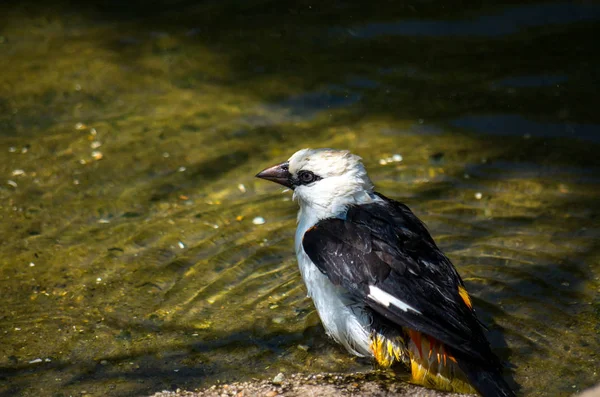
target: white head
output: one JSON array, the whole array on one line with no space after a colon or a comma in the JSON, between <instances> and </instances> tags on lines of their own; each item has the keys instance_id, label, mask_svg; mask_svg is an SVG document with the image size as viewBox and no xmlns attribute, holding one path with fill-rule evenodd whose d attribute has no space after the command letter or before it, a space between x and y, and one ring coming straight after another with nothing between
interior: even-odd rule
<instances>
[{"instance_id":1,"label":"white head","mask_svg":"<svg viewBox=\"0 0 600 397\"><path fill-rule=\"evenodd\" d=\"M266 169L256 176L276 182L294 190L294 198L298 200L302 211L310 207L317 212L330 216L344 210L348 205L362 203L370 200L373 185L359 157L345 150L323 149L302 149L291 156L288 161L270 168Z\"/></svg>"}]
</instances>

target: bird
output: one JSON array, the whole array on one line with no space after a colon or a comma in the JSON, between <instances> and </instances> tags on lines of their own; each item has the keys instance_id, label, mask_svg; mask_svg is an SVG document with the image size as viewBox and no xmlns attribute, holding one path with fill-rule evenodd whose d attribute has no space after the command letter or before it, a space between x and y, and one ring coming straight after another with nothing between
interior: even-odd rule
<instances>
[{"instance_id":1,"label":"bird","mask_svg":"<svg viewBox=\"0 0 600 397\"><path fill-rule=\"evenodd\" d=\"M381 367L388 368L396 364L403 364L410 368L412 383L440 390L465 393L478 393L485 397L508 397L516 395L502 375L503 364L492 350L474 310L472 299L452 262L437 246L425 225L406 205L376 192L360 157L346 150L322 149L300 149L286 161L259 172L256 177L277 183L292 190L294 199L299 205L295 238L295 250L301 275L327 334L355 356L372 358Z\"/></svg>"}]
</instances>

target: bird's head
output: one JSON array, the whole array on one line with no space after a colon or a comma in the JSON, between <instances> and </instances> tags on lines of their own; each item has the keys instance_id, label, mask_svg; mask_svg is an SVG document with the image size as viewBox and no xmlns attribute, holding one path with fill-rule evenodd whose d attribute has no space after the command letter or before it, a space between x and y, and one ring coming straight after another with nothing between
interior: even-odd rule
<instances>
[{"instance_id":1,"label":"bird's head","mask_svg":"<svg viewBox=\"0 0 600 397\"><path fill-rule=\"evenodd\" d=\"M346 150L322 149L302 149L291 156L287 161L261 171L257 177L275 182L294 190L294 198L298 200L301 207L312 207L317 210L328 212L336 212L349 205L363 202L373 189L373 185L368 176L359 156L354 155Z\"/></svg>"}]
</instances>

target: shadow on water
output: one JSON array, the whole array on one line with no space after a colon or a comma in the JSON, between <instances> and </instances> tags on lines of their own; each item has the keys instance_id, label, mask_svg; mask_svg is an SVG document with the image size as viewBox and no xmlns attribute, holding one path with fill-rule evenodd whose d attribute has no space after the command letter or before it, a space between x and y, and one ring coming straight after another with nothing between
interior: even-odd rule
<instances>
[{"instance_id":1,"label":"shadow on water","mask_svg":"<svg viewBox=\"0 0 600 397\"><path fill-rule=\"evenodd\" d=\"M313 7L309 2L293 4L264 1L248 3L241 7L235 2L167 2L148 7L135 3L125 6L116 2L88 3L84 6L58 4L57 9L65 15L84 15L118 30L98 43L128 66L129 70L145 74L168 73L172 84L181 89L195 89L207 82L229 87L267 103L278 102L285 106L304 108L308 92L337 91L361 100L352 102L352 116L345 115L344 122L366 117L423 118L463 118L469 115L512 111L518 115L563 123L574 121L599 123L592 105L598 80L597 57L593 32L598 29L600 6L582 3L542 3L518 4L502 7L461 2L456 7L431 3L391 7L369 6L360 2ZM221 72L197 67L206 49L227 64ZM150 57L168 57L167 70L158 68L146 59ZM535 79L561 75L559 84L536 84Z\"/></svg>"},{"instance_id":2,"label":"shadow on water","mask_svg":"<svg viewBox=\"0 0 600 397\"><path fill-rule=\"evenodd\" d=\"M100 357L99 361L76 363L57 360L34 367L26 364L0 368L0 378L5 379L11 378L22 379L0 392L0 396L12 396L20 394L24 388L29 388L28 383L41 373L51 373L60 378L65 388L75 385L102 382L106 387L103 392L118 396L149 394L158 390L185 388L192 389L205 379L217 380L220 373L230 373L229 381L246 379L254 373L246 371L246 365L267 365L275 360L280 360L299 343L323 334L321 326L307 328L304 333L294 334L275 332L266 333L251 329L217 337L207 335L206 340L185 344L171 346L165 351L163 347L136 352L124 355L109 355ZM162 327L152 330L160 334L174 332L181 333L198 334L197 329L169 329L169 327ZM226 357L246 350L251 351L243 366L239 361ZM180 364L180 368L172 368L171 361ZM70 379L64 374L75 374ZM123 343L127 342L127 337L123 337ZM42 393L52 391L42 389Z\"/></svg>"},{"instance_id":3,"label":"shadow on water","mask_svg":"<svg viewBox=\"0 0 600 397\"><path fill-rule=\"evenodd\" d=\"M253 182L255 172L305 146L345 146L361 154L381 192L406 202L421 216L466 280L495 351L510 363L524 395L565 395L599 381L594 364L598 359L600 322L598 220L600 119L596 109L600 62L595 38L600 26L600 7L591 3L522 2L500 6L481 2L430 2L373 4L255 1L249 3L183 0L158 2L2 3L0 45L9 65L0 81L0 144L10 155L0 161L0 170L13 184L1 188L4 239L0 267L6 307L0 311L0 327L7 336L0 368L3 395L35 394L38 386L54 394L87 391L129 395L291 371L368 369L328 342L301 284L292 253L295 205L271 187ZM384 158L399 151L405 159L396 164ZM250 221L259 214L268 220L260 229ZM106 158L93 153L89 145L96 145ZM32 177L19 179L18 168ZM38 357L51 362L28 363Z\"/></svg>"}]
</instances>

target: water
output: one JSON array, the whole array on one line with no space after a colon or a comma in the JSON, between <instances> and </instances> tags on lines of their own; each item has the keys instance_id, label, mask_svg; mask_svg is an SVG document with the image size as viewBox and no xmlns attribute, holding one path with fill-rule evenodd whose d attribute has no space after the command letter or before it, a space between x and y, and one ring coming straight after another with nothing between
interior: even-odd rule
<instances>
[{"instance_id":1,"label":"water","mask_svg":"<svg viewBox=\"0 0 600 397\"><path fill-rule=\"evenodd\" d=\"M496 352L509 363L523 395L567 395L599 382L600 258L598 209L600 186L597 35L600 11L593 3L535 3L505 6L439 2L382 5L281 2L139 2L78 5L58 2L6 2L0 5L0 289L3 303L0 309L0 395L145 395L164 389L201 387L215 382L274 376L277 372L367 371L371 364L353 359L326 338L297 272L292 246L296 206L280 188L252 177L255 173L306 146L348 148L362 156L380 192L410 204L461 272ZM379 161L400 153L402 162ZM259 215L266 220L261 226L252 222Z\"/></svg>"}]
</instances>

